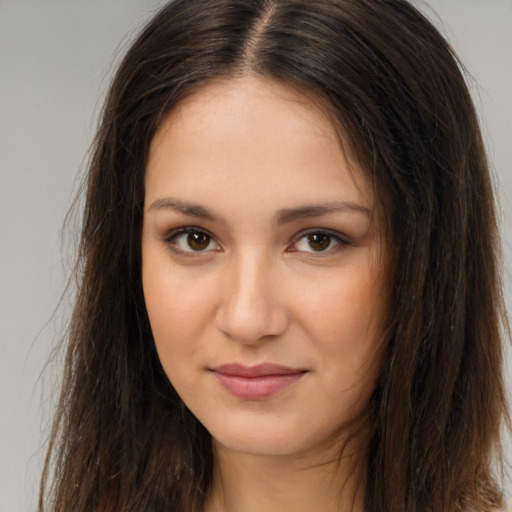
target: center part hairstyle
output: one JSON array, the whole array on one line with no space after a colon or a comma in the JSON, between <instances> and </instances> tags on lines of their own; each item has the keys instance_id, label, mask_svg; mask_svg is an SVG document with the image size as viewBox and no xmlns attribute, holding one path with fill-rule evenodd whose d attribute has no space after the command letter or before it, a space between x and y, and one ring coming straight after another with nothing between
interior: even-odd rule
<instances>
[{"instance_id":1,"label":"center part hairstyle","mask_svg":"<svg viewBox=\"0 0 512 512\"><path fill-rule=\"evenodd\" d=\"M455 54L431 23L405 0L176 0L163 7L142 31L125 56L111 84L90 161L86 185L86 201L76 271L78 285L75 306L65 342L67 347L65 374L42 481L40 512L200 512L211 482L213 461L210 435L179 399L159 363L144 303L141 280L141 232L144 202L144 177L150 143L163 118L184 99L213 80L252 75L285 84L319 104L334 125L342 147L365 174L375 195L375 210L382 225L389 286L389 310L385 353L381 374L365 414L370 435L364 457L366 492L365 503L367 512L423 512L490 511L502 505L500 429L507 423L502 368L502 324L504 317L498 267L498 237L488 165L473 105Z\"/></svg>"}]
</instances>

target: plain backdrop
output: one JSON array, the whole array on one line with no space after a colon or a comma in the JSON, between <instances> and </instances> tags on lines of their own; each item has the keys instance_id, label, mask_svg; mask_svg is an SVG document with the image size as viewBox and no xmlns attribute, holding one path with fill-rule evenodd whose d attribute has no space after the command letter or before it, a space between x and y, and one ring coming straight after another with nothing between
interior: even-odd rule
<instances>
[{"instance_id":1,"label":"plain backdrop","mask_svg":"<svg viewBox=\"0 0 512 512\"><path fill-rule=\"evenodd\" d=\"M62 243L60 232L75 186L75 180L93 136L96 116L113 66L140 26L163 2L159 0L0 0L0 368L0 512L27 512L36 510L37 490L44 451L42 447L52 403L52 367L41 376L67 309L65 303L59 314L51 318L64 288L69 245ZM448 38L472 75L470 85L481 116L484 134L495 170L502 211L502 228L505 250L507 296L510 312L512 249L512 0L422 0L420 6Z\"/></svg>"}]
</instances>

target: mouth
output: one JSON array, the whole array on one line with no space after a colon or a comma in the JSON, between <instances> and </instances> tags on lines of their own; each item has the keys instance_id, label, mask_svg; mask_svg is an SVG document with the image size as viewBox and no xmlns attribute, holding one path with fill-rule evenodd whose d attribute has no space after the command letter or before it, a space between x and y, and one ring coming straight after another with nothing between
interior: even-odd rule
<instances>
[{"instance_id":1,"label":"mouth","mask_svg":"<svg viewBox=\"0 0 512 512\"><path fill-rule=\"evenodd\" d=\"M210 370L221 385L226 390L231 394L243 400L263 400L271 397L300 380L307 372L306 370L287 367L280 365L266 363L260 365L249 367L237 364L229 364L215 367Z\"/></svg>"}]
</instances>

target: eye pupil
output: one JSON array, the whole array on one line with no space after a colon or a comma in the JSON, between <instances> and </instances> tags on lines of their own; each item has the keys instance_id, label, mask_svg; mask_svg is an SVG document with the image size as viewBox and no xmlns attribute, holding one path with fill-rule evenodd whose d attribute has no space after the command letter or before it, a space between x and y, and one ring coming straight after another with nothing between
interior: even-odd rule
<instances>
[{"instance_id":1,"label":"eye pupil","mask_svg":"<svg viewBox=\"0 0 512 512\"><path fill-rule=\"evenodd\" d=\"M330 244L331 240L331 236L327 234L317 233L308 235L308 242L311 248L315 251L322 251L328 248Z\"/></svg>"},{"instance_id":2,"label":"eye pupil","mask_svg":"<svg viewBox=\"0 0 512 512\"><path fill-rule=\"evenodd\" d=\"M196 251L201 251L207 248L210 242L210 236L205 233L201 232L190 232L187 237L187 242L190 248Z\"/></svg>"}]
</instances>

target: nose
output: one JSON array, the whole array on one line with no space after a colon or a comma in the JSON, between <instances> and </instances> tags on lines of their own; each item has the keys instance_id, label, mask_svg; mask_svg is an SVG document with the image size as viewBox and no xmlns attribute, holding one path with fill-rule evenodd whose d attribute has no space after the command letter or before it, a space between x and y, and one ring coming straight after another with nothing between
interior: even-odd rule
<instances>
[{"instance_id":1,"label":"nose","mask_svg":"<svg viewBox=\"0 0 512 512\"><path fill-rule=\"evenodd\" d=\"M221 303L217 311L216 326L225 336L239 343L248 345L275 338L286 331L288 324L288 316L286 308L279 296L280 284L278 280L280 274L266 258L250 255L232 262L223 279Z\"/></svg>"}]
</instances>

